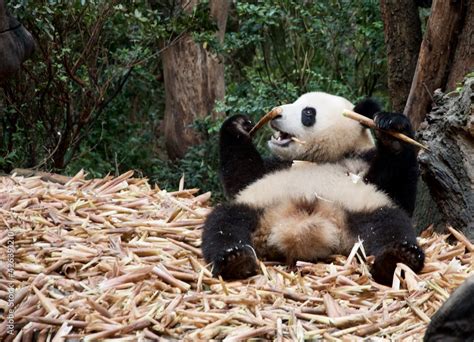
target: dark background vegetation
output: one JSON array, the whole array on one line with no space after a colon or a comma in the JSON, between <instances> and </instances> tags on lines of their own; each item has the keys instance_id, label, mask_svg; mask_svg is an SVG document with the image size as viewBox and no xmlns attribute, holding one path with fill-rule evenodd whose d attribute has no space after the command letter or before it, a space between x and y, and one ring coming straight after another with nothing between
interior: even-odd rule
<instances>
[{"instance_id":1,"label":"dark background vegetation","mask_svg":"<svg viewBox=\"0 0 474 342\"><path fill-rule=\"evenodd\" d=\"M208 5L204 0L190 13L178 10L174 1L26 1L14 0L7 3L10 9L35 37L37 48L33 58L24 63L22 72L4 84L0 91L0 171L9 172L14 168L35 168L71 175L84 168L94 178L119 173L132 169L158 183L161 188L176 189L181 175L185 176L186 187L196 187L214 192L216 200L221 196L217 178L217 134L220 123L226 116L237 113L246 113L257 119L273 106L295 100L302 93L310 91L324 91L344 96L354 102L364 96L375 96L388 108L387 72L383 28L379 0L358 0L300 1L296 0L242 1L232 2L228 15L224 41L221 45L215 38L216 25L210 18ZM190 148L183 158L174 161L168 160L163 137L163 119L165 107L164 77L161 54L185 33L189 33L210 52L222 55L225 68L225 100L216 103L216 110L226 114L216 119L210 115L195 122L193 126L202 136L201 143ZM263 152L267 135L261 134L257 141ZM427 10L421 14L423 23L428 14Z\"/></svg>"}]
</instances>

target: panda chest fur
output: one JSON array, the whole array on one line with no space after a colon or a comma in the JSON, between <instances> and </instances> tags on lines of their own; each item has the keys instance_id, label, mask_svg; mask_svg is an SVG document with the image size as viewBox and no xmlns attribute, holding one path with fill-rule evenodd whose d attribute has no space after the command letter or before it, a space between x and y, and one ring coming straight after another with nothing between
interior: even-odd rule
<instances>
[{"instance_id":1,"label":"panda chest fur","mask_svg":"<svg viewBox=\"0 0 474 342\"><path fill-rule=\"evenodd\" d=\"M297 162L289 169L269 174L245 188L236 196L236 202L260 209L261 213L257 229L253 232L252 239L257 253L260 257L270 259L285 259L290 263L296 260L316 260L336 253L347 254L358 237L353 233L347 223L347 214L355 212L371 212L381 207L394 205L389 197L372 185L364 183L363 179L368 165L360 159L345 159L338 163L319 164L306 162Z\"/></svg>"}]
</instances>

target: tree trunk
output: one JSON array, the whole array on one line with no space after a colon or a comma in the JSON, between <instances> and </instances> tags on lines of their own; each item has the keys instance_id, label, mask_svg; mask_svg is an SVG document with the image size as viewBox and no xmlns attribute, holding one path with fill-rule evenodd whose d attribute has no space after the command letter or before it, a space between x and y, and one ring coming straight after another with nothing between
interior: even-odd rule
<instances>
[{"instance_id":1,"label":"tree trunk","mask_svg":"<svg viewBox=\"0 0 474 342\"><path fill-rule=\"evenodd\" d=\"M466 1L434 0L430 17L428 21L427 29L422 42L414 77L404 112L410 119L415 129L420 125L429 110L432 100L432 95L435 89L441 88L445 91L451 64L453 64L453 58L457 55L458 37L462 38L464 34L468 35L472 31L473 19L471 10L471 17L468 17L467 6L472 7L472 0ZM471 65L463 65L468 70L473 67L472 63ZM461 60L456 63L468 63L468 60ZM464 38L470 42L473 36ZM459 77L457 72L453 77ZM465 49L470 49L467 45ZM472 55L472 51L467 53Z\"/></svg>"},{"instance_id":2,"label":"tree trunk","mask_svg":"<svg viewBox=\"0 0 474 342\"><path fill-rule=\"evenodd\" d=\"M391 102L392 111L402 112L404 108L411 86L414 72L416 67L419 49L422 39L421 25L419 17L417 5L413 0L381 0L380 4L382 17L384 24L384 33L387 57L388 69L388 84Z\"/></svg>"},{"instance_id":3,"label":"tree trunk","mask_svg":"<svg viewBox=\"0 0 474 342\"><path fill-rule=\"evenodd\" d=\"M460 93L451 93L444 96L439 90L435 94L435 102L433 110L427 116L426 121L420 128L418 135L419 140L430 148L430 152L422 152L419 156L422 176L439 208L444 221L459 230L463 231L466 236L472 240L474 239L474 114L471 108L474 100L474 76L466 80Z\"/></svg>"},{"instance_id":4,"label":"tree trunk","mask_svg":"<svg viewBox=\"0 0 474 342\"><path fill-rule=\"evenodd\" d=\"M9 15L4 3L4 0L0 0L0 83L6 78L20 69L21 63L31 55L34 50L34 41L31 35L16 19Z\"/></svg>"},{"instance_id":5,"label":"tree trunk","mask_svg":"<svg viewBox=\"0 0 474 342\"><path fill-rule=\"evenodd\" d=\"M461 82L467 73L474 70L474 0L465 1L466 6L462 31L459 36L456 49L453 60L453 63L450 69L446 89L451 90L456 88L456 83Z\"/></svg>"},{"instance_id":6,"label":"tree trunk","mask_svg":"<svg viewBox=\"0 0 474 342\"><path fill-rule=\"evenodd\" d=\"M190 34L185 34L182 38L164 50L162 54L166 100L165 105L164 127L166 148L170 159L182 158L189 147L199 142L199 135L190 127L197 118L202 118L209 114L218 115L213 111L216 100L223 100L225 88L224 83L224 66L221 59L208 51L201 45L194 42ZM222 42L224 37L225 29L230 2L226 0L210 0L210 11L218 26L217 38ZM191 2L182 0L181 5L187 5L186 10L191 10L196 5L197 0Z\"/></svg>"}]
</instances>

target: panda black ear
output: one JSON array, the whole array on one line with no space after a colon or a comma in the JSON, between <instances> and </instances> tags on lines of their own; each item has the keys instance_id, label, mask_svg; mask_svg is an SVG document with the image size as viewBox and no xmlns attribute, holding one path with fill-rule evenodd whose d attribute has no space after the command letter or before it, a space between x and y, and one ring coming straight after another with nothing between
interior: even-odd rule
<instances>
[{"instance_id":1,"label":"panda black ear","mask_svg":"<svg viewBox=\"0 0 474 342\"><path fill-rule=\"evenodd\" d=\"M382 110L382 108L378 102L374 99L370 98L367 98L357 103L354 108L353 111L369 118L372 119L376 113Z\"/></svg>"}]
</instances>

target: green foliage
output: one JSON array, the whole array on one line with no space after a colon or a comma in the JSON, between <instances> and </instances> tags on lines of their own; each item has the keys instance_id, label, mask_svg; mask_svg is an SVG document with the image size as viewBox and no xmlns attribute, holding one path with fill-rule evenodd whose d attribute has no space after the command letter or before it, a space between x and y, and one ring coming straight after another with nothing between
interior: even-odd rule
<instances>
[{"instance_id":1,"label":"green foliage","mask_svg":"<svg viewBox=\"0 0 474 342\"><path fill-rule=\"evenodd\" d=\"M237 11L241 24L238 31L226 33L227 51L233 55L235 64L240 64L239 68L234 68L239 72L243 70L243 78L249 78L248 69L241 69L241 64L252 65L250 77L254 72L258 78L274 89L290 84L299 94L309 91L322 90L351 98L370 95L378 91L385 91L384 82L379 82L385 78L385 53L383 49L383 25L380 18L378 1L370 0L349 1L341 0L306 2L295 0L272 0L259 3L241 2L237 3ZM253 58L249 60L248 55L251 50Z\"/></svg>"},{"instance_id":2,"label":"green foliage","mask_svg":"<svg viewBox=\"0 0 474 342\"><path fill-rule=\"evenodd\" d=\"M14 165L25 167L41 167L49 169L62 170L84 149L84 141L89 136L99 136L92 131L100 129L95 123L105 116L126 121L132 98L122 92L133 71L134 75L132 83L136 82L144 65L138 63L143 57L152 54L140 32L141 20L134 15L137 7L131 6L126 11L110 2L96 1L58 1L17 1L12 3L18 15L33 34L37 43L37 50L32 60L26 61L22 75L5 85L2 99L5 103L2 118L2 129L0 154L9 156L16 151L17 159ZM155 82L148 82L144 88L145 102L154 91ZM126 104L126 108L110 106L114 100ZM91 146L100 143L89 139Z\"/></svg>"},{"instance_id":3,"label":"green foliage","mask_svg":"<svg viewBox=\"0 0 474 342\"><path fill-rule=\"evenodd\" d=\"M139 175L148 175L160 156L156 135L159 130L159 124L164 108L164 91L162 85L150 71L147 66L137 65L122 92L93 124L89 133L80 145L78 152L71 160L65 170L67 174L75 174L82 168L88 171L93 177L101 177L109 173L117 174L130 169L137 170Z\"/></svg>"},{"instance_id":4,"label":"green foliage","mask_svg":"<svg viewBox=\"0 0 474 342\"><path fill-rule=\"evenodd\" d=\"M96 177L133 169L157 182L162 189L175 190L183 173L186 187L197 187L205 191L212 190L217 201L222 198L217 172L218 130L224 117L216 121L209 116L195 123L194 128L202 134L202 144L191 148L182 160L172 162L166 158L161 122L163 118L165 98L160 57L162 50L188 33L206 49L224 56L226 71L226 96L224 102L216 104L216 109L227 116L238 113L249 114L255 121L274 106L294 101L301 94L310 91L324 91L344 96L354 101L365 96L374 95L384 100L386 93L386 64L378 0L345 0L311 1L294 0L242 1L233 2L229 14L224 44L219 44L215 36L216 25L209 14L208 1L203 1L191 11L183 11L175 0L136 0L127 2L91 0L28 0L12 0L9 6L34 35L39 48L33 59L27 62L21 77L6 84L0 94L0 112L0 169L35 166L72 175L82 168ZM256 139L257 147L265 154L267 133L263 131Z\"/></svg>"},{"instance_id":5,"label":"green foliage","mask_svg":"<svg viewBox=\"0 0 474 342\"><path fill-rule=\"evenodd\" d=\"M193 126L203 137L207 136L209 138L204 140L202 144L190 148L184 158L175 162L167 161L160 161L154 166L151 179L158 184L162 189L175 190L178 188L179 179L184 175L185 184L187 188L199 188L204 191L213 191L213 201L217 202L224 199L217 173L218 165L218 132L223 120L214 120L209 116L201 120L196 121Z\"/></svg>"}]
</instances>

